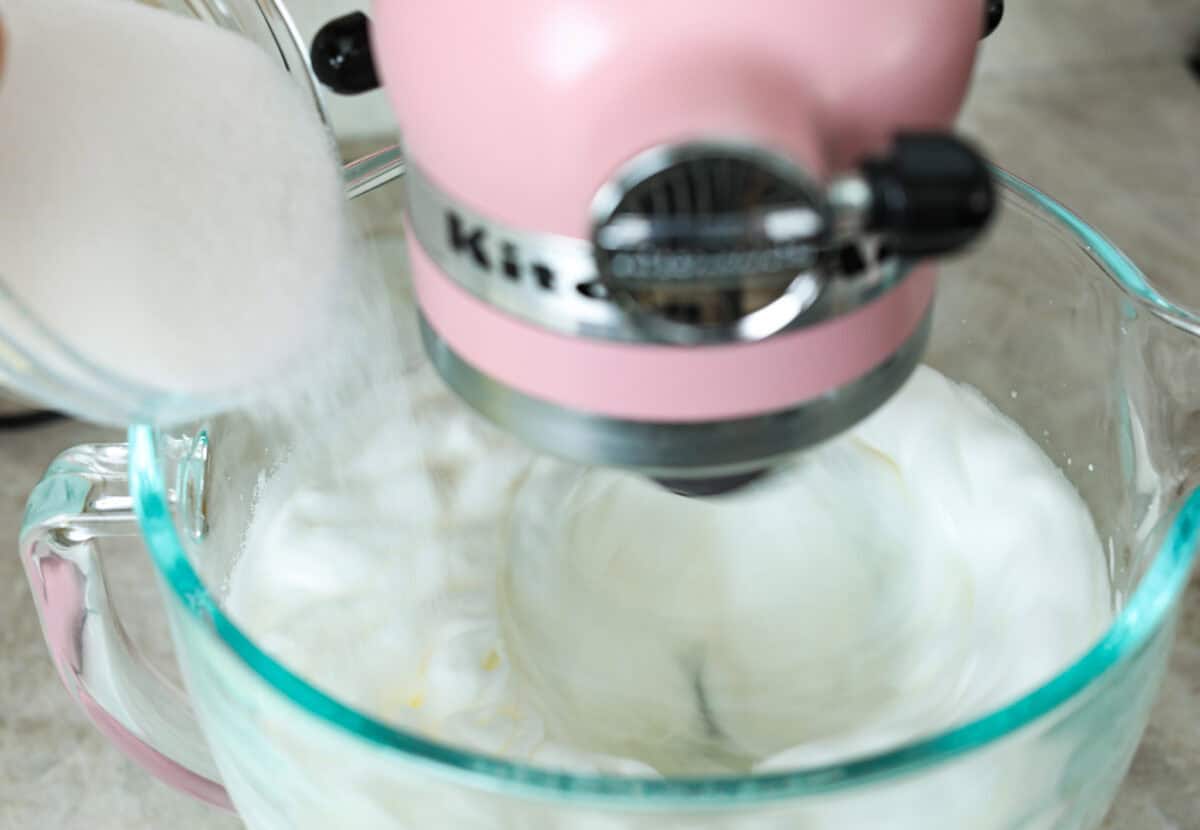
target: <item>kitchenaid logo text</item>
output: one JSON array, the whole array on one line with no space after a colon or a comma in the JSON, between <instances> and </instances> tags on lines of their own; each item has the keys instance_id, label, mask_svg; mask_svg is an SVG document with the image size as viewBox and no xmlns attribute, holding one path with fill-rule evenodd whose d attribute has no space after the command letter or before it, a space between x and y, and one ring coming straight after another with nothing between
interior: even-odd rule
<instances>
[{"instance_id":1,"label":"kitchenaid logo text","mask_svg":"<svg viewBox=\"0 0 1200 830\"><path fill-rule=\"evenodd\" d=\"M469 223L456 211L449 209L445 212L446 242L449 251L481 273L489 275L499 274L514 282L529 276L538 288L547 291L556 291L561 286L557 270L541 258L536 257L523 250L514 239L493 238L490 227L476 223ZM575 285L576 291L585 297L597 299L607 296L604 287L596 278Z\"/></svg>"}]
</instances>

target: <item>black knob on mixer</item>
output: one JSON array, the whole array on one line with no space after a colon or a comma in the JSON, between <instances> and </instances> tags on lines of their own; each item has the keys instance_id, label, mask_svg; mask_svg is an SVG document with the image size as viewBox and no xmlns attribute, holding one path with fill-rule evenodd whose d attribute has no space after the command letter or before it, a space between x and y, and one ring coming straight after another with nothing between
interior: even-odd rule
<instances>
[{"instance_id":1,"label":"black knob on mixer","mask_svg":"<svg viewBox=\"0 0 1200 830\"><path fill-rule=\"evenodd\" d=\"M987 0L985 8L985 18L983 36L985 38L991 35L998 27L1003 19L1005 8L1004 0Z\"/></svg>"},{"instance_id":2,"label":"black knob on mixer","mask_svg":"<svg viewBox=\"0 0 1200 830\"><path fill-rule=\"evenodd\" d=\"M313 71L322 84L339 94L352 95L372 91L380 86L373 59L370 43L370 21L366 14L355 12L331 21L319 30L314 39L310 56Z\"/></svg>"},{"instance_id":3,"label":"black knob on mixer","mask_svg":"<svg viewBox=\"0 0 1200 830\"><path fill-rule=\"evenodd\" d=\"M899 136L889 156L868 161L862 168L863 176L871 192L870 214L867 219L867 229L881 233L894 251L905 256L920 257L952 253L973 241L986 227L994 211L995 199L993 182L988 164L973 148L954 136L938 134L908 134Z\"/></svg>"}]
</instances>

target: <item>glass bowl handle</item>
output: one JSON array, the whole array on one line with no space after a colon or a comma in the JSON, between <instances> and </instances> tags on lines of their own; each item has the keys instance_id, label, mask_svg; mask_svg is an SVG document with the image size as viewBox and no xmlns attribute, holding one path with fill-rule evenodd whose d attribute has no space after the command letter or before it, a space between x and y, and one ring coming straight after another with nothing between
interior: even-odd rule
<instances>
[{"instance_id":1,"label":"glass bowl handle","mask_svg":"<svg viewBox=\"0 0 1200 830\"><path fill-rule=\"evenodd\" d=\"M128 447L122 443L78 446L61 454L48 469L28 500L20 537L21 554L39 614L42 630L60 678L83 712L104 735L135 762L168 784L214 806L233 809L183 690L160 674L133 645L110 599L101 552L130 554L140 546L140 533L129 492L127 472ZM122 537L132 544L112 544Z\"/></svg>"}]
</instances>

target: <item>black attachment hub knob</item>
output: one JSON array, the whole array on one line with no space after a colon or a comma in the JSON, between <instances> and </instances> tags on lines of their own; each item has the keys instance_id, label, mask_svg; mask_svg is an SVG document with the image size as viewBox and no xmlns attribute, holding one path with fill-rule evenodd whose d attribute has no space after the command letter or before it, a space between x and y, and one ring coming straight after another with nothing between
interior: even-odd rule
<instances>
[{"instance_id":1,"label":"black attachment hub knob","mask_svg":"<svg viewBox=\"0 0 1200 830\"><path fill-rule=\"evenodd\" d=\"M375 90L380 86L370 45L370 20L364 13L355 12L333 20L321 28L314 38L310 55L313 71L322 84L339 94L354 95Z\"/></svg>"},{"instance_id":2,"label":"black attachment hub knob","mask_svg":"<svg viewBox=\"0 0 1200 830\"><path fill-rule=\"evenodd\" d=\"M951 135L937 134L902 134L897 139L889 156L868 161L861 170L871 192L871 204L866 229L883 234L886 243L897 253L913 258L953 253L975 240L987 226L995 208L995 193L990 169L984 158L963 141Z\"/></svg>"}]
</instances>

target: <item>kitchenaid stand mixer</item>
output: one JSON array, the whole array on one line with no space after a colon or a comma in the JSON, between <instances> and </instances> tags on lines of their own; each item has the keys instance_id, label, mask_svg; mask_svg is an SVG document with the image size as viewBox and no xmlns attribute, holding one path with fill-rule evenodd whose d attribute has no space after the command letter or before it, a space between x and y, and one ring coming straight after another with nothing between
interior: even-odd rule
<instances>
[{"instance_id":1,"label":"kitchenaid stand mixer","mask_svg":"<svg viewBox=\"0 0 1200 830\"><path fill-rule=\"evenodd\" d=\"M337 92L365 92L383 78L404 132L408 228L427 351L445 381L475 409L538 450L588 464L633 469L687 495L716 495L754 481L790 454L840 433L877 408L902 385L922 356L936 280L929 259L957 251L975 238L990 218L993 198L988 167L968 146L946 133L965 92L978 40L998 24L1003 4L920 2L890 4L810 2L676 3L379 4L373 26L361 13L333 21L316 38L312 57L317 74Z\"/></svg>"}]
</instances>

